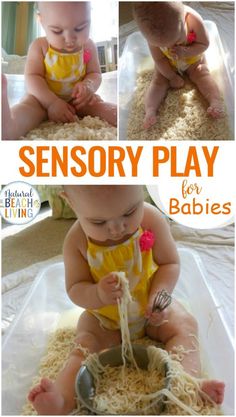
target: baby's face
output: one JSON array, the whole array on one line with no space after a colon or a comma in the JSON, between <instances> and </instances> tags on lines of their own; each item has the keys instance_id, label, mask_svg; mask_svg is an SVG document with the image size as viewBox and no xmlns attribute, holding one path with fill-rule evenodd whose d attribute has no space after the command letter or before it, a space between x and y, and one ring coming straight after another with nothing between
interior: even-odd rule
<instances>
[{"instance_id":1,"label":"baby's face","mask_svg":"<svg viewBox=\"0 0 236 417\"><path fill-rule=\"evenodd\" d=\"M120 243L126 240L137 230L141 223L143 216L143 187L130 185L128 186L78 186L78 192L72 194L72 204L73 208L76 212L82 228L87 236L95 242L105 245L111 245Z\"/></svg>"},{"instance_id":2,"label":"baby's face","mask_svg":"<svg viewBox=\"0 0 236 417\"><path fill-rule=\"evenodd\" d=\"M54 49L65 52L73 52L78 50L88 41L90 25L90 2L41 2L39 5L39 14L41 23L45 31L48 42Z\"/></svg>"}]
</instances>

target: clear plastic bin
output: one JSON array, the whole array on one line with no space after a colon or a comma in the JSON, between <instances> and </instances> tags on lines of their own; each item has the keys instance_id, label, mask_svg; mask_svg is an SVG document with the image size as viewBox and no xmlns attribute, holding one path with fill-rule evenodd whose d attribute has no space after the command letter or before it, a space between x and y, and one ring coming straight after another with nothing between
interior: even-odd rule
<instances>
[{"instance_id":1,"label":"clear plastic bin","mask_svg":"<svg viewBox=\"0 0 236 417\"><path fill-rule=\"evenodd\" d=\"M135 91L136 81L139 67L146 57L150 57L150 53L147 42L140 32L136 32L127 37L123 53L119 63L120 67L119 78L119 99L120 103L119 108L119 136L120 140L127 140L127 127L128 119L131 108L133 95ZM219 86L223 95L229 117L231 131L234 132L234 82L232 73L230 71L216 24L209 20L205 20L204 22L209 34L210 41L210 45L205 54L209 67Z\"/></svg>"},{"instance_id":2,"label":"clear plastic bin","mask_svg":"<svg viewBox=\"0 0 236 417\"><path fill-rule=\"evenodd\" d=\"M47 268L38 276L29 293L20 312L3 342L2 357L2 415L19 415L32 382L33 376L37 375L40 359L44 354L49 336L56 329L62 314L75 307L66 294L64 284L64 267L62 263L58 263ZM211 293L208 288L204 269L197 255L190 250L180 249L179 252L181 260L181 275L175 291L175 296L187 303L190 307L199 324L201 346L203 354L204 369L210 376L226 381L226 390L224 406L224 413L228 415L234 415L234 351L232 338Z\"/></svg>"}]
</instances>

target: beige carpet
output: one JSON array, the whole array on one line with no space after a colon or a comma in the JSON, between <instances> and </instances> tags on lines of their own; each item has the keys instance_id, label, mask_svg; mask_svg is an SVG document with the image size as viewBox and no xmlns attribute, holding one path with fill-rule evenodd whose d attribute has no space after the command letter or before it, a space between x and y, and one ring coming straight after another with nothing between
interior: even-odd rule
<instances>
[{"instance_id":1,"label":"beige carpet","mask_svg":"<svg viewBox=\"0 0 236 417\"><path fill-rule=\"evenodd\" d=\"M53 219L52 217L48 217L43 220L38 222L16 234L8 237L2 240L2 277L10 273L20 270L38 262L46 260L58 255L62 254L62 248L64 239L69 229L73 223L75 219Z\"/></svg>"},{"instance_id":2,"label":"beige carpet","mask_svg":"<svg viewBox=\"0 0 236 417\"><path fill-rule=\"evenodd\" d=\"M140 73L137 80L137 88L133 99L132 108L130 113L128 122L127 139L136 140L157 140L161 139L166 140L233 140L233 135L229 127L228 116L220 119L213 119L206 114L207 103L192 83L186 79L184 88L180 89L170 89L158 112L156 124L149 129L143 129L143 122L145 113L144 108L144 95L150 83L153 73L151 70Z\"/></svg>"}]
</instances>

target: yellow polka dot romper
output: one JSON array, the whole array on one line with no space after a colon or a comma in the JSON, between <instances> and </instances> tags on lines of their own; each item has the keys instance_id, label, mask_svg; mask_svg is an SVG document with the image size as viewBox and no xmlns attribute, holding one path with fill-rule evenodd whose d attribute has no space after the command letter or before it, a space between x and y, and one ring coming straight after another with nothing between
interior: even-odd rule
<instances>
[{"instance_id":1,"label":"yellow polka dot romper","mask_svg":"<svg viewBox=\"0 0 236 417\"><path fill-rule=\"evenodd\" d=\"M51 91L52 91L58 96L66 101L70 101L72 92L74 85L80 81L82 81L86 73L86 65L84 61L84 51L82 47L81 50L74 53L64 53L54 50L50 45L46 54L44 60L46 75L45 75L47 83Z\"/></svg>"},{"instance_id":2,"label":"yellow polka dot romper","mask_svg":"<svg viewBox=\"0 0 236 417\"><path fill-rule=\"evenodd\" d=\"M93 278L96 283L100 281L103 277L112 272L119 271L124 271L129 282L130 291L134 301L130 303L128 313L130 330L132 339L144 336L144 328L145 320L144 316L147 303L151 278L158 267L154 261L151 248L148 250L141 250L140 239L143 234L141 226L128 240L120 244L108 247L95 244L88 240L87 258ZM120 328L118 310L117 305L110 305L94 310L87 310L97 317L103 327L113 330Z\"/></svg>"}]
</instances>

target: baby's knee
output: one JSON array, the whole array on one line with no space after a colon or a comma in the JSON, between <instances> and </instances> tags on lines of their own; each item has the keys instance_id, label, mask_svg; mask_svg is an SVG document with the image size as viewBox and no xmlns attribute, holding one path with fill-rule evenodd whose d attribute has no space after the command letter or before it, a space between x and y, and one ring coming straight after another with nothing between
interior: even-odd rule
<instances>
[{"instance_id":1,"label":"baby's knee","mask_svg":"<svg viewBox=\"0 0 236 417\"><path fill-rule=\"evenodd\" d=\"M194 82L195 82L204 77L209 75L210 73L208 68L206 64L204 63L202 64L200 64L195 67L194 70L189 72L189 78Z\"/></svg>"},{"instance_id":2,"label":"baby's knee","mask_svg":"<svg viewBox=\"0 0 236 417\"><path fill-rule=\"evenodd\" d=\"M20 104L30 108L32 110L33 107L36 111L44 112L46 115L46 111L39 101L38 101L36 97L30 94L27 94L21 99Z\"/></svg>"},{"instance_id":3,"label":"baby's knee","mask_svg":"<svg viewBox=\"0 0 236 417\"><path fill-rule=\"evenodd\" d=\"M197 335L198 333L198 325L197 321L194 316L189 313L186 311L182 319L181 326L180 328L182 333L185 335L183 336Z\"/></svg>"},{"instance_id":4,"label":"baby's knee","mask_svg":"<svg viewBox=\"0 0 236 417\"><path fill-rule=\"evenodd\" d=\"M75 340L75 342L77 346L81 346L83 349L87 349L90 353L95 352L99 350L98 342L95 335L92 332L86 331L82 332L80 332L77 336Z\"/></svg>"}]
</instances>

